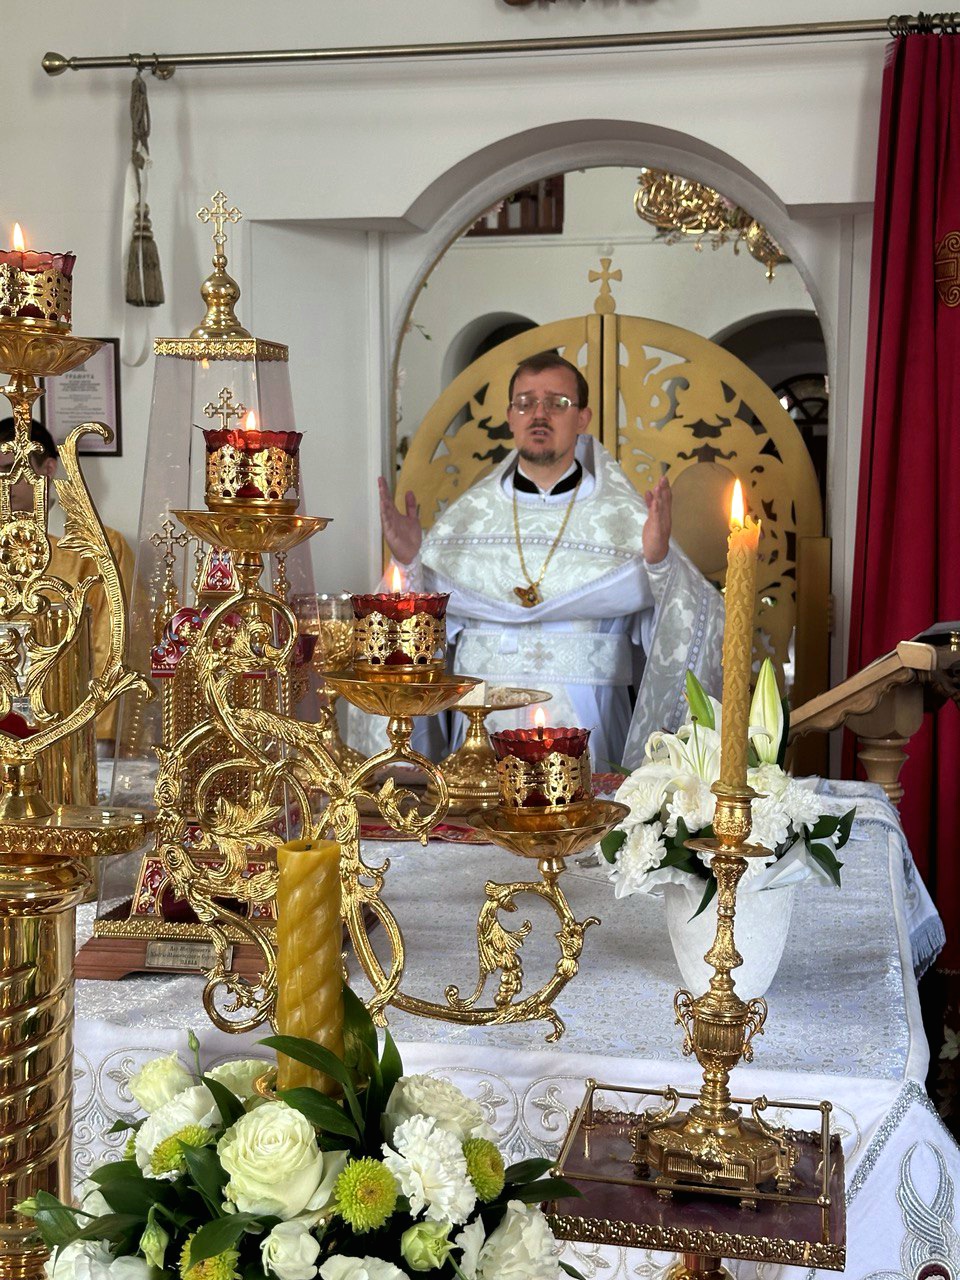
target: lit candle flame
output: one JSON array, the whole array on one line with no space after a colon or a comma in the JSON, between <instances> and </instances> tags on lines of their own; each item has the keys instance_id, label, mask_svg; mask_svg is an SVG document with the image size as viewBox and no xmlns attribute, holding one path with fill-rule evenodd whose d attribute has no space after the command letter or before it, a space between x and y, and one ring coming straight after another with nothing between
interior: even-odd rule
<instances>
[{"instance_id":1,"label":"lit candle flame","mask_svg":"<svg viewBox=\"0 0 960 1280\"><path fill-rule=\"evenodd\" d=\"M13 232L13 250L21 252L25 250L25 242L23 232L19 222L16 221Z\"/></svg>"},{"instance_id":2,"label":"lit candle flame","mask_svg":"<svg viewBox=\"0 0 960 1280\"><path fill-rule=\"evenodd\" d=\"M737 479L734 486L731 507L730 525L731 529L745 527L745 502L741 482Z\"/></svg>"},{"instance_id":3,"label":"lit candle flame","mask_svg":"<svg viewBox=\"0 0 960 1280\"><path fill-rule=\"evenodd\" d=\"M207 371L209 368L209 360L205 357L203 357L200 362L201 368L202 370Z\"/></svg>"},{"instance_id":4,"label":"lit candle flame","mask_svg":"<svg viewBox=\"0 0 960 1280\"><path fill-rule=\"evenodd\" d=\"M534 714L534 725L538 730L542 730L546 725L546 716L542 706L538 706Z\"/></svg>"},{"instance_id":5,"label":"lit candle flame","mask_svg":"<svg viewBox=\"0 0 960 1280\"><path fill-rule=\"evenodd\" d=\"M394 593L400 593L403 589L403 579L398 566L395 563L392 568L391 577L391 591Z\"/></svg>"},{"instance_id":6,"label":"lit candle flame","mask_svg":"<svg viewBox=\"0 0 960 1280\"><path fill-rule=\"evenodd\" d=\"M251 409L247 413L243 421L243 429L249 431L256 430L258 425L255 411Z\"/></svg>"}]
</instances>

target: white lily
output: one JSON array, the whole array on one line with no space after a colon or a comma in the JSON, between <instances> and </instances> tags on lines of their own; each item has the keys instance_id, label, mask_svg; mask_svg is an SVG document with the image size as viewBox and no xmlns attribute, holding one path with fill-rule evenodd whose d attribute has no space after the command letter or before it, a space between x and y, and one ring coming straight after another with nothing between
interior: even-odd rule
<instances>
[{"instance_id":1,"label":"white lily","mask_svg":"<svg viewBox=\"0 0 960 1280\"><path fill-rule=\"evenodd\" d=\"M784 727L784 715L775 671L768 657L761 666L749 713L750 737L760 763L777 764Z\"/></svg>"}]
</instances>

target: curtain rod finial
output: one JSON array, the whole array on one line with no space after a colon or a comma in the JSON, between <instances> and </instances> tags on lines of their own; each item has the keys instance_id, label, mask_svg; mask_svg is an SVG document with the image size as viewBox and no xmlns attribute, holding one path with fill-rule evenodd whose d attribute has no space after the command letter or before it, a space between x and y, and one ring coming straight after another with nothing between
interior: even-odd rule
<instances>
[{"instance_id":1,"label":"curtain rod finial","mask_svg":"<svg viewBox=\"0 0 960 1280\"><path fill-rule=\"evenodd\" d=\"M42 61L42 65L47 74L51 76L56 76L62 74L69 66L69 60L63 55L49 50L44 56Z\"/></svg>"}]
</instances>

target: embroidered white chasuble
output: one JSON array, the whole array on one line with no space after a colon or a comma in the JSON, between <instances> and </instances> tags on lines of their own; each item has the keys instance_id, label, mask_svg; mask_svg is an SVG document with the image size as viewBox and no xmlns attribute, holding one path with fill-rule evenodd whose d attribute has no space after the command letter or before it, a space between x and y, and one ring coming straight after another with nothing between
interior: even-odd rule
<instances>
[{"instance_id":1,"label":"embroidered white chasuble","mask_svg":"<svg viewBox=\"0 0 960 1280\"><path fill-rule=\"evenodd\" d=\"M639 763L648 734L659 727L674 728L683 720L685 671L691 667L710 691L719 697L723 612L720 595L674 545L660 564L647 566L642 558L642 532L647 507L614 460L592 436L579 439L576 453L585 471L567 523L539 588L543 601L532 607L523 606L513 589L529 584L520 566L513 514L515 453L448 508L425 536L418 560L403 568L406 589L451 593L446 622L455 670L493 683L543 688L554 695L545 708L549 723L591 728L591 753L596 770L621 761L631 768ZM526 567L535 579L556 538L571 500L571 492L552 495L516 493L517 515ZM530 711L495 713L486 719L489 729L529 723ZM629 691L640 683L632 715ZM462 716L454 729L462 736Z\"/></svg>"}]
</instances>

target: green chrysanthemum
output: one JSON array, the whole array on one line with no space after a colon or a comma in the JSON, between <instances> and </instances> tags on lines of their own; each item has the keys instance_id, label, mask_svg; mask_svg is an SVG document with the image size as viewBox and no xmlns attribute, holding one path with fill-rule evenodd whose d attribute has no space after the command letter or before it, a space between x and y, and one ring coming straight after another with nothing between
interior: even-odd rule
<instances>
[{"instance_id":1,"label":"green chrysanthemum","mask_svg":"<svg viewBox=\"0 0 960 1280\"><path fill-rule=\"evenodd\" d=\"M358 1234L381 1227L395 1210L399 1189L397 1180L381 1161L367 1157L349 1162L336 1181L336 1197L339 1211L347 1224Z\"/></svg>"},{"instance_id":2,"label":"green chrysanthemum","mask_svg":"<svg viewBox=\"0 0 960 1280\"><path fill-rule=\"evenodd\" d=\"M190 1248L196 1233L192 1233L185 1242L180 1254L179 1269L181 1280L238 1280L239 1274L238 1270L239 1252L234 1249L229 1249L189 1266Z\"/></svg>"},{"instance_id":3,"label":"green chrysanthemum","mask_svg":"<svg viewBox=\"0 0 960 1280\"><path fill-rule=\"evenodd\" d=\"M493 1142L483 1138L470 1138L463 1145L463 1151L467 1166L468 1175L476 1190L478 1198L483 1202L493 1201L504 1188L504 1162L501 1154Z\"/></svg>"},{"instance_id":4,"label":"green chrysanthemum","mask_svg":"<svg viewBox=\"0 0 960 1280\"><path fill-rule=\"evenodd\" d=\"M192 1124L184 1127L157 1144L151 1156L150 1171L153 1176L160 1176L167 1173L183 1173L186 1167L183 1146L198 1148L204 1146L209 1140L212 1134L211 1130L199 1124Z\"/></svg>"}]
</instances>

